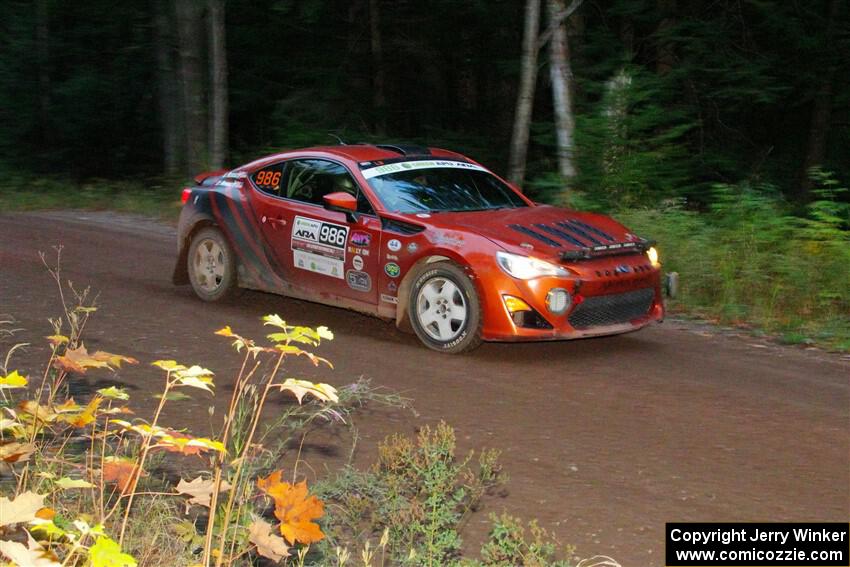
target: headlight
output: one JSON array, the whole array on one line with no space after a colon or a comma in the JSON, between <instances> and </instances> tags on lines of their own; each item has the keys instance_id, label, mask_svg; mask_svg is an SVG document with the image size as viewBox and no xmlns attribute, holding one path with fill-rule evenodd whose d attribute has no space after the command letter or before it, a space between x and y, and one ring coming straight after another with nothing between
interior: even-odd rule
<instances>
[{"instance_id":1,"label":"headlight","mask_svg":"<svg viewBox=\"0 0 850 567\"><path fill-rule=\"evenodd\" d=\"M545 261L530 257L499 251L496 254L498 264L507 274L513 277L524 280L547 276L562 277L569 276L570 272L565 268Z\"/></svg>"},{"instance_id":2,"label":"headlight","mask_svg":"<svg viewBox=\"0 0 850 567\"><path fill-rule=\"evenodd\" d=\"M657 250L654 246L647 249L646 254L649 260L653 267L657 267L660 266L659 255Z\"/></svg>"}]
</instances>

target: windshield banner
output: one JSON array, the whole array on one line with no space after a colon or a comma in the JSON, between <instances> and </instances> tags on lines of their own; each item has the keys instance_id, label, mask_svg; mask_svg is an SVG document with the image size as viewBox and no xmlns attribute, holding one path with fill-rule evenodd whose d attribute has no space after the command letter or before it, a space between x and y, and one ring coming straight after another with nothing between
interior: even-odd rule
<instances>
[{"instance_id":1,"label":"windshield banner","mask_svg":"<svg viewBox=\"0 0 850 567\"><path fill-rule=\"evenodd\" d=\"M383 165L362 170L362 173L367 180L375 177L395 173L422 169L445 168L450 168L480 171L488 171L487 169L475 164L465 162L441 160L419 160L415 161L406 161Z\"/></svg>"}]
</instances>

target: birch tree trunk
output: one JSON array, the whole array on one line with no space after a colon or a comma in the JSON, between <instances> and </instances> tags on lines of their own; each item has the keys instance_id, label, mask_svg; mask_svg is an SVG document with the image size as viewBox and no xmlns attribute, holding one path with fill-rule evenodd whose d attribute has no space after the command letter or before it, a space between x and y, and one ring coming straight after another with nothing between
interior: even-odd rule
<instances>
[{"instance_id":1,"label":"birch tree trunk","mask_svg":"<svg viewBox=\"0 0 850 567\"><path fill-rule=\"evenodd\" d=\"M169 14L172 4L166 0L158 0L154 6L154 45L157 64L158 102L162 130L163 154L163 163L166 173L170 175L176 174L180 166L182 129L182 114L178 87L179 83L175 67L173 45L172 20Z\"/></svg>"},{"instance_id":2,"label":"birch tree trunk","mask_svg":"<svg viewBox=\"0 0 850 567\"><path fill-rule=\"evenodd\" d=\"M201 13L203 5L193 0L176 0L180 59L180 72L185 122L185 135L187 173L194 175L206 169L207 153L207 128L204 101L204 76L202 62L202 34Z\"/></svg>"},{"instance_id":3,"label":"birch tree trunk","mask_svg":"<svg viewBox=\"0 0 850 567\"><path fill-rule=\"evenodd\" d=\"M228 68L227 61L224 0L208 0L208 17L209 59L211 86L209 127L210 166L214 169L222 168L227 158L229 129L228 114Z\"/></svg>"},{"instance_id":4,"label":"birch tree trunk","mask_svg":"<svg viewBox=\"0 0 850 567\"><path fill-rule=\"evenodd\" d=\"M570 61L570 54L565 21L560 21L557 25L550 41L550 75L552 88L557 146L557 154L559 173L567 184L575 175L576 171L573 158L575 122L574 116L571 84L573 80ZM564 9L563 0L547 0L548 13L550 20L553 24Z\"/></svg>"},{"instance_id":5,"label":"birch tree trunk","mask_svg":"<svg viewBox=\"0 0 850 567\"><path fill-rule=\"evenodd\" d=\"M526 0L520 76L510 151L508 180L520 187L524 181L531 120L537 75L537 56L538 52L537 41L539 31L540 9L540 0Z\"/></svg>"}]
</instances>

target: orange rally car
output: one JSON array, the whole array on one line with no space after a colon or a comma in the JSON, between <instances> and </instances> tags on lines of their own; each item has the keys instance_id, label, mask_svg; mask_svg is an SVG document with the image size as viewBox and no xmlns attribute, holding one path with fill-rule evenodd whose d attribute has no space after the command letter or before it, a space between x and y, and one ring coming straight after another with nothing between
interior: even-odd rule
<instances>
[{"instance_id":1,"label":"orange rally car","mask_svg":"<svg viewBox=\"0 0 850 567\"><path fill-rule=\"evenodd\" d=\"M364 144L311 148L274 154L229 171L210 172L195 177L196 185L184 189L178 236L178 259L173 277L175 284L191 284L199 298L209 302L221 299L240 286L347 308L395 321L400 329L412 329L426 347L453 354L473 349L483 341L529 341L569 339L629 332L664 318L659 256L652 244L607 216L534 203L506 181L464 155L436 148Z\"/></svg>"}]
</instances>

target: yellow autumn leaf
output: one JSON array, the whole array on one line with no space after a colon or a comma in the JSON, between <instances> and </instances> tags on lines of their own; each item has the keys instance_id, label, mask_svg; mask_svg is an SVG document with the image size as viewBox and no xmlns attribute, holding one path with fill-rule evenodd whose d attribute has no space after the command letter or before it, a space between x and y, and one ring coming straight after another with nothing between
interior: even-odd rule
<instances>
[{"instance_id":1,"label":"yellow autumn leaf","mask_svg":"<svg viewBox=\"0 0 850 567\"><path fill-rule=\"evenodd\" d=\"M137 564L136 560L130 555L122 552L118 543L106 536L98 536L94 544L89 549L89 560L92 567L135 567Z\"/></svg>"},{"instance_id":2,"label":"yellow autumn leaf","mask_svg":"<svg viewBox=\"0 0 850 567\"><path fill-rule=\"evenodd\" d=\"M279 385L281 391L288 391L294 394L300 405L305 395L310 394L322 401L329 402L338 403L339 400L337 391L334 387L324 383L315 383L305 380L289 378Z\"/></svg>"},{"instance_id":3,"label":"yellow autumn leaf","mask_svg":"<svg viewBox=\"0 0 850 567\"><path fill-rule=\"evenodd\" d=\"M297 542L308 544L319 541L325 537L318 524L311 521L324 516L323 503L315 496L309 496L306 481L293 485L281 481L282 471L276 471L264 479L258 479L257 486L275 501L275 516L281 523L279 528L281 533L291 545Z\"/></svg>"},{"instance_id":4,"label":"yellow autumn leaf","mask_svg":"<svg viewBox=\"0 0 850 567\"><path fill-rule=\"evenodd\" d=\"M200 476L189 482L181 479L175 488L178 493L190 497L188 502L206 507L210 507L211 503L211 498L214 488L214 481L211 479L204 479ZM229 483L223 481L218 489L220 493L225 492L231 488Z\"/></svg>"},{"instance_id":5,"label":"yellow autumn leaf","mask_svg":"<svg viewBox=\"0 0 850 567\"><path fill-rule=\"evenodd\" d=\"M24 388L27 386L28 382L27 378L20 375L17 371L13 371L4 377L0 377L0 390L7 389Z\"/></svg>"},{"instance_id":6,"label":"yellow autumn leaf","mask_svg":"<svg viewBox=\"0 0 850 567\"><path fill-rule=\"evenodd\" d=\"M31 443L22 443L13 441L13 442L4 443L0 444L0 461L8 463L24 462L28 460L31 454L36 451L36 446Z\"/></svg>"}]
</instances>

